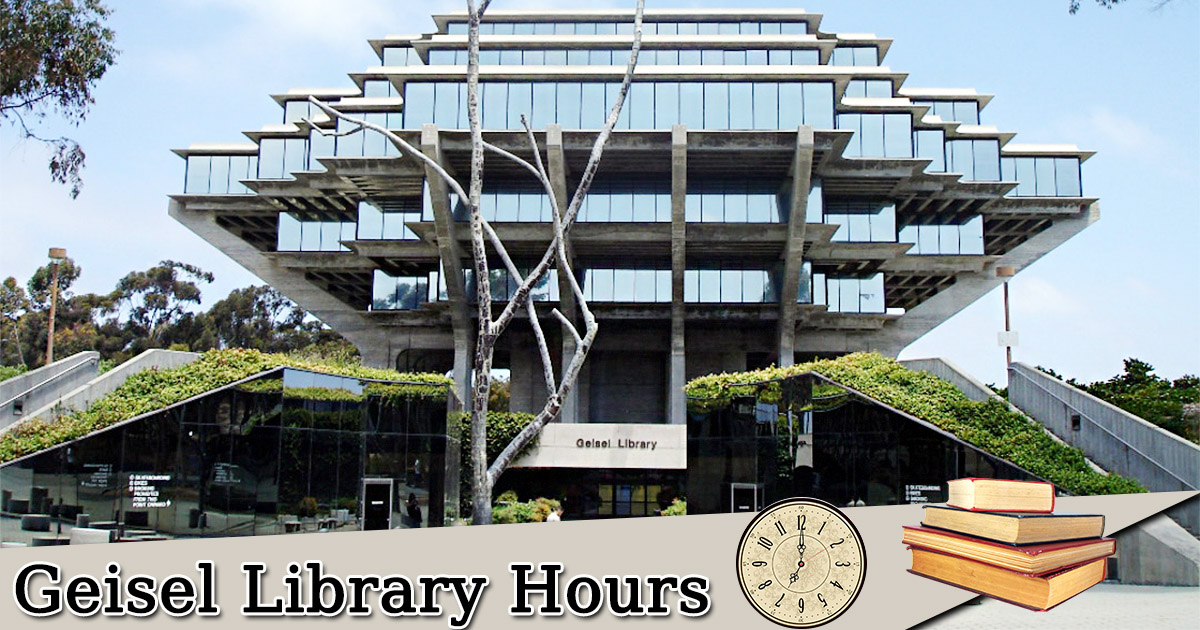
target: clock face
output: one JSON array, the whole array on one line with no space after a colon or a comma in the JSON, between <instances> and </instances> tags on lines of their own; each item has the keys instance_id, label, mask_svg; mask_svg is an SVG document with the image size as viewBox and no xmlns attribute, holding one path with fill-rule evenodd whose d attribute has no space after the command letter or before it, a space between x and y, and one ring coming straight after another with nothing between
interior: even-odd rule
<instances>
[{"instance_id":1,"label":"clock face","mask_svg":"<svg viewBox=\"0 0 1200 630\"><path fill-rule=\"evenodd\" d=\"M781 625L796 628L815 627L829 622L848 609L858 596L864 581L866 570L865 548L860 534L848 518L832 505L816 499L794 498L778 502L764 509L747 527L738 547L737 570L742 590L752 605L767 618Z\"/></svg>"}]
</instances>

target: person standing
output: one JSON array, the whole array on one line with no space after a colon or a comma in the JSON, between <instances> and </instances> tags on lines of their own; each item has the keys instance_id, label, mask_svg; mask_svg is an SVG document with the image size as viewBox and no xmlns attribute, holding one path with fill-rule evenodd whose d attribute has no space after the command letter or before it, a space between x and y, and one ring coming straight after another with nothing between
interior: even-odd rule
<instances>
[{"instance_id":1,"label":"person standing","mask_svg":"<svg viewBox=\"0 0 1200 630\"><path fill-rule=\"evenodd\" d=\"M410 492L407 502L407 514L410 527L415 528L420 528L422 523L423 518L418 499L415 494Z\"/></svg>"},{"instance_id":2,"label":"person standing","mask_svg":"<svg viewBox=\"0 0 1200 630\"><path fill-rule=\"evenodd\" d=\"M561 522L561 516L563 513L563 509L560 505L553 510L546 518L546 522Z\"/></svg>"}]
</instances>

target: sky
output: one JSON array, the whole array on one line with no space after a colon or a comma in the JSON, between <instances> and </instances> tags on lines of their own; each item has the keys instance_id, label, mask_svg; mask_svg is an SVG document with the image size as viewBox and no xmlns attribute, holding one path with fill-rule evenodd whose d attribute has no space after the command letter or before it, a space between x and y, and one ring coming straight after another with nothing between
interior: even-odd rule
<instances>
[{"instance_id":1,"label":"sky","mask_svg":"<svg viewBox=\"0 0 1200 630\"><path fill-rule=\"evenodd\" d=\"M1200 373L1200 42L1198 0L1172 0L1156 10L1156 0L1130 0L1109 11L1087 2L1076 16L1067 15L1067 0L1007 0L1003 2L852 0L793 2L754 0L752 6L801 8L824 14L824 32L871 33L895 40L883 64L908 75L906 87L971 87L996 97L982 112L982 122L1016 133L1015 143L1071 143L1098 153L1083 165L1083 194L1100 198L1101 220L1021 272L1010 282L1013 327L1021 337L1013 358L1089 382L1118 374L1126 357L1149 361L1165 377ZM121 276L168 259L186 261L213 272L217 280L203 288L206 307L235 288L262 282L167 216L168 195L183 191L184 162L169 150L203 142L246 142L241 132L280 122L281 110L268 96L295 87L353 87L347 73L380 64L366 40L390 34L432 32L431 13L465 7L463 0L172 0L109 0L120 56L95 89L95 104L83 125L70 128L48 119L39 132L66 134L80 141L87 153L84 190L77 200L49 179L44 147L22 139L11 124L0 122L0 278L14 276L23 283L45 261L48 247L64 247L83 269L77 292L109 292ZM985 382L1004 383L1004 352L995 339L1004 322L1001 292L998 288L905 349L901 358L943 356ZM578 2L561 0L494 0L493 8L570 8ZM647 8L728 7L735 1L648 0ZM633 7L634 0L590 0L588 7Z\"/></svg>"}]
</instances>

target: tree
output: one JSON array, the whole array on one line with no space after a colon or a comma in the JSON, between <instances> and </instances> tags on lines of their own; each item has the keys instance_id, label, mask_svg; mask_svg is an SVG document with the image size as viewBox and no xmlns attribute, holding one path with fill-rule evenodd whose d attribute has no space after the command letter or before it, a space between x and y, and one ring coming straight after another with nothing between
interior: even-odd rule
<instances>
[{"instance_id":1,"label":"tree","mask_svg":"<svg viewBox=\"0 0 1200 630\"><path fill-rule=\"evenodd\" d=\"M443 165L383 126L344 113L312 96L309 100L332 119L344 120L354 126L341 132L329 131L307 119L302 121L320 134L341 136L370 130L384 135L407 157L417 160L434 173L465 203L470 215L471 256L474 268L478 322L470 403L470 448L472 464L472 519L475 524L491 523L493 486L512 460L561 410L565 396L571 391L598 331L598 324L587 304L566 251L566 237L589 190L607 143L626 98L641 45L644 0L637 0L631 54L618 94L601 131L597 134L577 188L566 207L556 196L535 136L524 114L521 118L532 155L531 161L487 142L482 135L479 105L479 26L490 0L468 0L467 112L470 125L471 151L469 182L465 188ZM491 388L491 373L496 342L520 310L526 311L540 354L548 396L544 407L489 464L486 440L487 414ZM480 209L485 150L517 164L542 184L552 211L553 235L542 258L527 274L522 274ZM583 323L582 335L574 322L555 307L551 312L574 341L574 352L561 377L557 379L543 328L529 294L554 264L571 288L564 300L574 299ZM510 277L517 282L517 289L496 315L493 310L488 259L489 253L501 260Z\"/></svg>"},{"instance_id":2,"label":"tree","mask_svg":"<svg viewBox=\"0 0 1200 630\"><path fill-rule=\"evenodd\" d=\"M25 291L18 284L14 277L8 277L0 285L0 366L6 363L4 348L9 347L13 348L18 362L24 367L28 367L21 344L20 327L20 320L28 311L30 307L29 301Z\"/></svg>"},{"instance_id":3,"label":"tree","mask_svg":"<svg viewBox=\"0 0 1200 630\"><path fill-rule=\"evenodd\" d=\"M85 153L77 142L67 137L41 137L32 127L26 116L38 120L55 113L76 127L85 120L89 107L95 102L91 90L115 60L118 51L113 45L114 33L102 23L112 12L98 0L0 0L0 119L14 119L26 138L45 143L53 153L49 165L52 181L70 185L72 198L78 197L82 186L81 172L85 161Z\"/></svg>"},{"instance_id":4,"label":"tree","mask_svg":"<svg viewBox=\"0 0 1200 630\"><path fill-rule=\"evenodd\" d=\"M165 327L176 322L183 316L188 304L200 304L201 292L197 282L211 283L215 276L193 265L169 260L165 260L145 271L132 272L120 280L111 296L114 305L128 308L128 319L139 337L143 337L146 348L160 347L160 334Z\"/></svg>"}]
</instances>

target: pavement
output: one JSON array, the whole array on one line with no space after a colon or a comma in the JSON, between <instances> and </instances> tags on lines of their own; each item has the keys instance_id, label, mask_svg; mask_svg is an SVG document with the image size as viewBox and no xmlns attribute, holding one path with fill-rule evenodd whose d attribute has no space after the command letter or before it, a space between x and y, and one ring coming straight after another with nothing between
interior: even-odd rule
<instances>
[{"instance_id":1,"label":"pavement","mask_svg":"<svg viewBox=\"0 0 1200 630\"><path fill-rule=\"evenodd\" d=\"M965 604L915 627L921 630L943 630L958 629L981 630L1026 628L1037 629L1075 629L1098 630L1122 629L1173 630L1200 630L1200 587L1145 586L1102 583L1046 612L1036 612L985 597L979 599L979 604Z\"/></svg>"}]
</instances>

